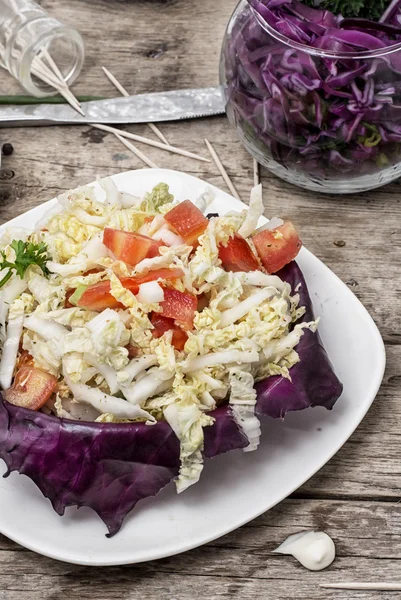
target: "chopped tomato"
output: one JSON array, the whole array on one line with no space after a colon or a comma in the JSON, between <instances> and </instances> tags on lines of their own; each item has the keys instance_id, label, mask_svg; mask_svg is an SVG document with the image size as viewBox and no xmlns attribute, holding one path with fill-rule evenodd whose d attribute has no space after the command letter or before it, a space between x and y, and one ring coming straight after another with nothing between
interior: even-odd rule
<instances>
[{"instance_id":1,"label":"chopped tomato","mask_svg":"<svg viewBox=\"0 0 401 600\"><path fill-rule=\"evenodd\" d=\"M18 370L14 380L13 386L3 393L7 401L14 405L33 410L39 410L47 401L55 390L57 383L57 378L35 367L29 366L24 366Z\"/></svg>"},{"instance_id":2,"label":"chopped tomato","mask_svg":"<svg viewBox=\"0 0 401 600\"><path fill-rule=\"evenodd\" d=\"M162 310L162 315L175 320L185 330L189 330L193 329L193 321L197 307L197 297L194 295L187 292L182 292L178 290L162 286L164 291L164 301L160 303Z\"/></svg>"},{"instance_id":3,"label":"chopped tomato","mask_svg":"<svg viewBox=\"0 0 401 600\"><path fill-rule=\"evenodd\" d=\"M130 359L137 358L139 355L139 348L130 344L129 343L127 347L126 345L126 349L128 350L128 358Z\"/></svg>"},{"instance_id":4,"label":"chopped tomato","mask_svg":"<svg viewBox=\"0 0 401 600\"><path fill-rule=\"evenodd\" d=\"M124 308L124 306L113 297L110 292L111 287L109 281L94 284L82 290L82 294L80 294L79 288L76 290L75 305L84 308L97 311L101 311L107 308ZM178 268L162 268L147 272L147 274L129 278L121 278L122 285L136 295L141 284L160 279L167 281L178 279L184 275L183 271Z\"/></svg>"},{"instance_id":5,"label":"chopped tomato","mask_svg":"<svg viewBox=\"0 0 401 600\"><path fill-rule=\"evenodd\" d=\"M173 331L172 342L176 350L180 351L184 350L185 345L187 340L188 340L188 336L186 332L179 328L178 328Z\"/></svg>"},{"instance_id":6,"label":"chopped tomato","mask_svg":"<svg viewBox=\"0 0 401 600\"><path fill-rule=\"evenodd\" d=\"M165 333L172 330L173 332L172 339L172 343L175 348L180 351L183 349L188 338L187 333L181 329L178 325L176 325L173 319L165 317L157 313L152 313L151 318L151 322L154 327L152 331L152 335L156 338L162 337Z\"/></svg>"},{"instance_id":7,"label":"chopped tomato","mask_svg":"<svg viewBox=\"0 0 401 600\"><path fill-rule=\"evenodd\" d=\"M199 236L203 234L207 227L209 222L207 218L202 213L190 200L186 200L175 207L164 216L164 218L174 232L182 237L188 245L197 245Z\"/></svg>"},{"instance_id":8,"label":"chopped tomato","mask_svg":"<svg viewBox=\"0 0 401 600\"><path fill-rule=\"evenodd\" d=\"M72 308L76 306L76 305L70 302L70 298L75 294L77 288L75 289L68 289L66 292L64 307L67 308ZM98 268L94 268L84 272L82 276L85 276L97 273L102 271L104 269Z\"/></svg>"},{"instance_id":9,"label":"chopped tomato","mask_svg":"<svg viewBox=\"0 0 401 600\"><path fill-rule=\"evenodd\" d=\"M159 249L163 244L148 237L137 233L126 232L109 228L105 228L103 236L103 242L106 247L112 251L116 258L134 266L146 258L152 258L159 255Z\"/></svg>"},{"instance_id":10,"label":"chopped tomato","mask_svg":"<svg viewBox=\"0 0 401 600\"><path fill-rule=\"evenodd\" d=\"M229 239L226 246L222 244L219 247L219 258L221 259L223 267L226 271L237 272L246 272L258 270L260 267L257 259L247 241L237 233Z\"/></svg>"},{"instance_id":11,"label":"chopped tomato","mask_svg":"<svg viewBox=\"0 0 401 600\"><path fill-rule=\"evenodd\" d=\"M109 308L111 309L124 308L124 305L117 301L110 293L111 286L109 281L104 281L86 287L84 286L80 286L69 299L76 306L90 310L97 311L101 311Z\"/></svg>"},{"instance_id":12,"label":"chopped tomato","mask_svg":"<svg viewBox=\"0 0 401 600\"><path fill-rule=\"evenodd\" d=\"M254 245L263 264L268 273L276 273L286 265L296 258L302 246L302 243L295 228L291 222L286 222L282 225L274 230L265 230L258 233L252 238Z\"/></svg>"}]
</instances>

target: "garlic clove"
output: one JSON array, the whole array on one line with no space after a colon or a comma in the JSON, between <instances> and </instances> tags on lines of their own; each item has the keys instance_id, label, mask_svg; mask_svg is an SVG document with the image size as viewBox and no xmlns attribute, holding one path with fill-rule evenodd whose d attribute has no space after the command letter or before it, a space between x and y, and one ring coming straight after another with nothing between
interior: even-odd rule
<instances>
[{"instance_id":1,"label":"garlic clove","mask_svg":"<svg viewBox=\"0 0 401 600\"><path fill-rule=\"evenodd\" d=\"M277 548L272 552L277 554L291 555L306 568L313 571L318 571L326 568L335 560L335 546L333 541L325 532L309 532L305 531L290 536Z\"/></svg>"}]
</instances>

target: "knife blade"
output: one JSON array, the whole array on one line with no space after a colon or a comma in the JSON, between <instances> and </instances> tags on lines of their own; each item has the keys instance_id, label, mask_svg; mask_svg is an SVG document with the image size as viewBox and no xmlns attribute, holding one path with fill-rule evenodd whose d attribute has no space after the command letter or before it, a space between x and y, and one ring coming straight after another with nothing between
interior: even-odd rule
<instances>
[{"instance_id":1,"label":"knife blade","mask_svg":"<svg viewBox=\"0 0 401 600\"><path fill-rule=\"evenodd\" d=\"M52 125L99 123L104 124L123 124L157 122L196 118L223 114L225 110L225 103L221 86L208 88L190 89L135 95L82 103L82 108L85 113L85 117L81 116L68 105L55 105L47 104L14 106L10 105L0 106L0 127Z\"/></svg>"}]
</instances>

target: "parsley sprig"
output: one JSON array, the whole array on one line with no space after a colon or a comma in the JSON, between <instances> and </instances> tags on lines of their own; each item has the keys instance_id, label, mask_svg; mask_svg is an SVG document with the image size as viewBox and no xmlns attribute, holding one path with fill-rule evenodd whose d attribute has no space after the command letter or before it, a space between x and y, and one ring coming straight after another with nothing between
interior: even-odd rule
<instances>
[{"instance_id":1,"label":"parsley sprig","mask_svg":"<svg viewBox=\"0 0 401 600\"><path fill-rule=\"evenodd\" d=\"M7 259L5 251L0 251L0 271L7 270L6 273L0 281L0 288L6 284L12 276L14 272L22 279L30 265L37 265L45 275L49 275L49 271L47 268L46 264L49 259L47 252L47 247L45 243L35 244L31 242L25 242L21 240L13 240L9 247L15 252L15 261L11 262Z\"/></svg>"},{"instance_id":2,"label":"parsley sprig","mask_svg":"<svg viewBox=\"0 0 401 600\"><path fill-rule=\"evenodd\" d=\"M390 0L324 0L318 3L314 0L302 0L306 5L316 8L328 10L337 15L341 14L344 17L355 17L366 18L372 20L378 20L390 4Z\"/></svg>"}]
</instances>

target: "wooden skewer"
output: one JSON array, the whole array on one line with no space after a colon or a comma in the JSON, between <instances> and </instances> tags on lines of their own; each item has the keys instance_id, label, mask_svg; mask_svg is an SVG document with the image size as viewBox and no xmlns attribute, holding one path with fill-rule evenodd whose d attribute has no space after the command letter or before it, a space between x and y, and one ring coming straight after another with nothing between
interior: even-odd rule
<instances>
[{"instance_id":1,"label":"wooden skewer","mask_svg":"<svg viewBox=\"0 0 401 600\"><path fill-rule=\"evenodd\" d=\"M59 83L63 86L67 86L65 79L58 67L49 53L46 48L42 48L39 54L35 57L35 61L40 63L43 68L50 72L58 79Z\"/></svg>"},{"instance_id":2,"label":"wooden skewer","mask_svg":"<svg viewBox=\"0 0 401 600\"><path fill-rule=\"evenodd\" d=\"M51 87L55 88L66 100L75 110L83 116L85 115L80 107L76 104L71 96L66 89L54 82L52 78L47 77L47 75L41 71L32 66L32 72L33 74Z\"/></svg>"},{"instance_id":3,"label":"wooden skewer","mask_svg":"<svg viewBox=\"0 0 401 600\"><path fill-rule=\"evenodd\" d=\"M80 107L80 104L68 87L62 75L57 66L49 55L48 55L50 59L55 67L56 71L50 69L37 55L34 59L33 64L37 72L47 77L47 79L51 81L53 86L59 91L64 89L64 97L68 97L73 105ZM42 55L46 50L41 50Z\"/></svg>"},{"instance_id":4,"label":"wooden skewer","mask_svg":"<svg viewBox=\"0 0 401 600\"><path fill-rule=\"evenodd\" d=\"M157 141L141 136L112 127L107 125L99 124L92 124L93 127L119 135L126 138L171 152L177 154L194 159L205 162L211 162L210 160L204 157L173 146L167 145Z\"/></svg>"},{"instance_id":5,"label":"wooden skewer","mask_svg":"<svg viewBox=\"0 0 401 600\"><path fill-rule=\"evenodd\" d=\"M102 67L103 71L110 81L123 96L128 97L129 93L116 78L106 67ZM163 134L157 126L152 123L147 123L147 124L155 134L161 141L167 145L169 145L169 143Z\"/></svg>"},{"instance_id":6,"label":"wooden skewer","mask_svg":"<svg viewBox=\"0 0 401 600\"><path fill-rule=\"evenodd\" d=\"M56 75L40 60L38 56L35 56L32 63L32 67L39 73L46 77L49 81L50 80L53 86L54 87L58 86L58 88L64 87L62 83L58 79Z\"/></svg>"},{"instance_id":7,"label":"wooden skewer","mask_svg":"<svg viewBox=\"0 0 401 600\"><path fill-rule=\"evenodd\" d=\"M63 75L55 62L50 54L46 48L43 48L41 52L53 71L56 74L60 81L68 90L78 106L81 107L80 103L75 96L70 90L67 84Z\"/></svg>"},{"instance_id":8,"label":"wooden skewer","mask_svg":"<svg viewBox=\"0 0 401 600\"><path fill-rule=\"evenodd\" d=\"M84 117L86 116L80 105L75 102L75 96L70 92L69 88L63 89L65 88L59 88L58 91L75 110Z\"/></svg>"},{"instance_id":9,"label":"wooden skewer","mask_svg":"<svg viewBox=\"0 0 401 600\"><path fill-rule=\"evenodd\" d=\"M260 177L259 164L258 162L254 157L253 162L253 166L254 182L254 186L255 186L259 185L260 181Z\"/></svg>"},{"instance_id":10,"label":"wooden skewer","mask_svg":"<svg viewBox=\"0 0 401 600\"><path fill-rule=\"evenodd\" d=\"M388 591L401 591L401 583L367 583L349 582L351 583L327 584L320 584L320 588L331 589L337 589L360 590L365 590Z\"/></svg>"},{"instance_id":11,"label":"wooden skewer","mask_svg":"<svg viewBox=\"0 0 401 600\"><path fill-rule=\"evenodd\" d=\"M153 123L150 122L146 124L149 126L149 127L153 132L161 141L167 145L170 145L168 141L164 135L158 127Z\"/></svg>"},{"instance_id":12,"label":"wooden skewer","mask_svg":"<svg viewBox=\"0 0 401 600\"><path fill-rule=\"evenodd\" d=\"M65 83L60 82L54 73L41 61L35 56L32 66L32 72L33 74L51 87L55 88L67 101L75 110L83 116L85 115L75 97Z\"/></svg>"},{"instance_id":13,"label":"wooden skewer","mask_svg":"<svg viewBox=\"0 0 401 600\"><path fill-rule=\"evenodd\" d=\"M210 142L206 138L205 140L206 145L216 165L228 187L232 195L239 200L241 200L239 194L227 173L216 152Z\"/></svg>"},{"instance_id":14,"label":"wooden skewer","mask_svg":"<svg viewBox=\"0 0 401 600\"><path fill-rule=\"evenodd\" d=\"M124 144L127 148L139 158L148 166L152 168L158 168L156 164L130 142L117 133L113 134L118 138L120 142Z\"/></svg>"},{"instance_id":15,"label":"wooden skewer","mask_svg":"<svg viewBox=\"0 0 401 600\"><path fill-rule=\"evenodd\" d=\"M105 74L110 81L123 96L128 97L129 93L115 77L106 67L102 66L102 69Z\"/></svg>"}]
</instances>

